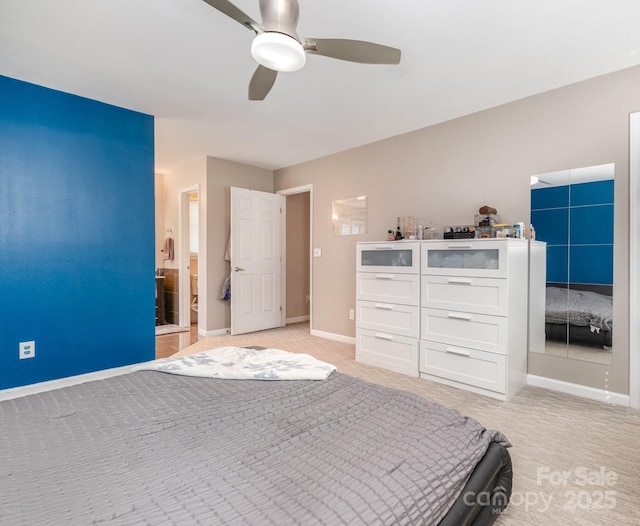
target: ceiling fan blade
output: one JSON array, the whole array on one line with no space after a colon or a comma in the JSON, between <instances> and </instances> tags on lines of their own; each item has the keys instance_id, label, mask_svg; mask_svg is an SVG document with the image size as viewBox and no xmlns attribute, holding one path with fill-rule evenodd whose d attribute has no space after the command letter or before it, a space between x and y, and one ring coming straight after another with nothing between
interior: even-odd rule
<instances>
[{"instance_id":1,"label":"ceiling fan blade","mask_svg":"<svg viewBox=\"0 0 640 526\"><path fill-rule=\"evenodd\" d=\"M227 0L203 0L203 1L241 24L251 30L257 32L262 30L262 26L247 15L233 4Z\"/></svg>"},{"instance_id":2,"label":"ceiling fan blade","mask_svg":"<svg viewBox=\"0 0 640 526\"><path fill-rule=\"evenodd\" d=\"M256 70L251 79L249 86L249 100L263 100L270 91L275 82L278 72L260 65Z\"/></svg>"},{"instance_id":3,"label":"ceiling fan blade","mask_svg":"<svg viewBox=\"0 0 640 526\"><path fill-rule=\"evenodd\" d=\"M372 64L399 64L402 52L398 49L366 41L342 39L327 39L305 38L305 50L310 53L353 62Z\"/></svg>"}]
</instances>

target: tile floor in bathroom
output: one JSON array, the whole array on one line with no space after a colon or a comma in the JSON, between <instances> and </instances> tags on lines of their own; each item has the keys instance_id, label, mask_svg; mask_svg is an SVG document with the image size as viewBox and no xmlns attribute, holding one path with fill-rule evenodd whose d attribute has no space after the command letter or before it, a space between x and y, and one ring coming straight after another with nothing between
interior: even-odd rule
<instances>
[{"instance_id":1,"label":"tile floor in bathroom","mask_svg":"<svg viewBox=\"0 0 640 526\"><path fill-rule=\"evenodd\" d=\"M156 336L156 359L171 356L184 348L198 341L199 339L197 324L192 324L189 331Z\"/></svg>"}]
</instances>

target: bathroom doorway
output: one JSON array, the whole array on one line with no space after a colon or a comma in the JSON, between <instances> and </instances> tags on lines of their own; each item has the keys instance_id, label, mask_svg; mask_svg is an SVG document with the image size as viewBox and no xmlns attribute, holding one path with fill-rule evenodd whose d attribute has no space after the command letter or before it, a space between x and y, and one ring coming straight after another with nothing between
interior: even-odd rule
<instances>
[{"instance_id":1,"label":"bathroom doorway","mask_svg":"<svg viewBox=\"0 0 640 526\"><path fill-rule=\"evenodd\" d=\"M179 252L179 325L184 328L188 328L193 324L198 324L199 310L198 284L200 241L200 196L199 185L194 185L180 190L179 210L180 226L180 233L179 238L181 245Z\"/></svg>"}]
</instances>

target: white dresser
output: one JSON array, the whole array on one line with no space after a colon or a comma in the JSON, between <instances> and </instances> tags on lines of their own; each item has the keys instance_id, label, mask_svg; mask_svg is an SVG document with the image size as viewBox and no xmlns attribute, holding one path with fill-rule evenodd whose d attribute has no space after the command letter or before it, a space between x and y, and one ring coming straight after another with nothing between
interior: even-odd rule
<instances>
[{"instance_id":1,"label":"white dresser","mask_svg":"<svg viewBox=\"0 0 640 526\"><path fill-rule=\"evenodd\" d=\"M528 336L528 239L472 239L445 241L425 241L421 243L421 325L419 370L422 377L505 400L513 396L526 382Z\"/></svg>"},{"instance_id":2,"label":"white dresser","mask_svg":"<svg viewBox=\"0 0 640 526\"><path fill-rule=\"evenodd\" d=\"M356 360L416 377L419 376L420 295L420 242L399 241L397 242L363 242L357 244L356 311Z\"/></svg>"}]
</instances>

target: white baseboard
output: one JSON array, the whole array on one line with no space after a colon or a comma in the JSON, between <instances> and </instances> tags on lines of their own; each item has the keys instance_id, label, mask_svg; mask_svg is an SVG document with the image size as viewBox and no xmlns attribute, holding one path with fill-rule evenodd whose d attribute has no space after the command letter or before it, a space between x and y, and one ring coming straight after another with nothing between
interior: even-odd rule
<instances>
[{"instance_id":1,"label":"white baseboard","mask_svg":"<svg viewBox=\"0 0 640 526\"><path fill-rule=\"evenodd\" d=\"M602 402L628 407L630 406L630 396L581 385L529 374L527 378L528 385L539 387Z\"/></svg>"},{"instance_id":2,"label":"white baseboard","mask_svg":"<svg viewBox=\"0 0 640 526\"><path fill-rule=\"evenodd\" d=\"M309 321L311 316L307 315L303 316L288 318L285 321L286 324L291 324Z\"/></svg>"},{"instance_id":3,"label":"white baseboard","mask_svg":"<svg viewBox=\"0 0 640 526\"><path fill-rule=\"evenodd\" d=\"M310 332L311 335L327 339L349 344L356 345L356 337L349 337L342 335L321 331L311 329Z\"/></svg>"},{"instance_id":4,"label":"white baseboard","mask_svg":"<svg viewBox=\"0 0 640 526\"><path fill-rule=\"evenodd\" d=\"M140 363L78 375L12 388L0 390L0 400L6 400L70 386L84 383L90 381L99 380L127 373L132 371L134 367L141 365Z\"/></svg>"},{"instance_id":5,"label":"white baseboard","mask_svg":"<svg viewBox=\"0 0 640 526\"><path fill-rule=\"evenodd\" d=\"M230 334L230 328L224 328L222 329L213 330L209 331L201 330L199 328L198 333L199 335L205 337L222 336Z\"/></svg>"}]
</instances>

